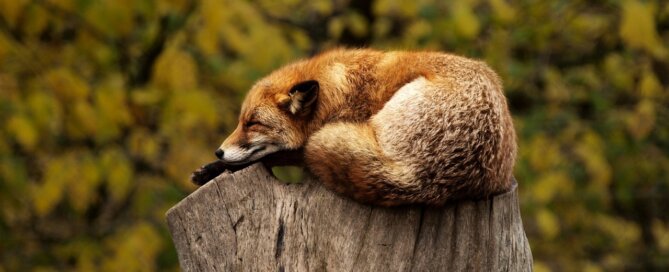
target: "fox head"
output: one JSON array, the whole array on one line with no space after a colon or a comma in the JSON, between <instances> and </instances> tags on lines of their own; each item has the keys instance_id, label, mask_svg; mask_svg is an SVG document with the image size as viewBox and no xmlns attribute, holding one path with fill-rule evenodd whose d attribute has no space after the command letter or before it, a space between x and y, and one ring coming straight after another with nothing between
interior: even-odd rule
<instances>
[{"instance_id":1,"label":"fox head","mask_svg":"<svg viewBox=\"0 0 669 272\"><path fill-rule=\"evenodd\" d=\"M259 160L265 156L278 151L297 149L303 146L307 138L306 125L316 106L321 85L318 81L306 75L302 66L296 64L282 69L257 82L248 93L242 105L238 124L236 128L221 145L215 154L222 162L233 165L244 164Z\"/></svg>"}]
</instances>

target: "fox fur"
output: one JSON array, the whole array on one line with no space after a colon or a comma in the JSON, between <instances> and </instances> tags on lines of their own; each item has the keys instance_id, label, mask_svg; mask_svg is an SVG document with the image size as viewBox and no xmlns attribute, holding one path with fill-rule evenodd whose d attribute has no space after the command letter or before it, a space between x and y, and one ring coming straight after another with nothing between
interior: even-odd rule
<instances>
[{"instance_id":1,"label":"fox fur","mask_svg":"<svg viewBox=\"0 0 669 272\"><path fill-rule=\"evenodd\" d=\"M299 151L299 157L310 171L328 188L362 202L385 206L412 204L441 205L452 200L485 198L509 190L512 185L512 172L516 156L516 136L500 79L485 63L454 55L438 52L384 52L368 49L337 49L284 66L257 82L250 90L243 104L237 128L223 143L217 153L220 159L211 170L198 170L193 177L194 182L202 183L226 169L255 162L288 151Z\"/></svg>"}]
</instances>

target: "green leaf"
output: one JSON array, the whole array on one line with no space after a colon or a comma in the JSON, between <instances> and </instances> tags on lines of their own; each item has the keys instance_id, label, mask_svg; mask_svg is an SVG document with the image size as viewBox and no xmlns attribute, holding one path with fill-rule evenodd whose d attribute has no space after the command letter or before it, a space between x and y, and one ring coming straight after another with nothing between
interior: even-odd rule
<instances>
[{"instance_id":1,"label":"green leaf","mask_svg":"<svg viewBox=\"0 0 669 272\"><path fill-rule=\"evenodd\" d=\"M272 168L272 172L275 177L279 180L286 183L302 183L304 176L304 171L302 167L294 166L277 166Z\"/></svg>"}]
</instances>

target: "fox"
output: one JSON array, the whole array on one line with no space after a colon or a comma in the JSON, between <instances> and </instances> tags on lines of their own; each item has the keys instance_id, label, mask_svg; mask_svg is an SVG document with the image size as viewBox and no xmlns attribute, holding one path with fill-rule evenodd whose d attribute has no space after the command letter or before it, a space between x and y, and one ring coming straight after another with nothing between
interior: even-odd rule
<instances>
[{"instance_id":1,"label":"fox","mask_svg":"<svg viewBox=\"0 0 669 272\"><path fill-rule=\"evenodd\" d=\"M225 171L235 171L257 162L264 162L268 165L302 165L328 189L363 203L382 206L418 204L437 206L463 199L483 199L508 191L513 185L512 173L517 153L516 135L501 80L497 74L484 62L438 51L382 51L371 49L351 49L339 48L288 64L259 80L251 87L242 104L238 125L214 153L218 159L194 172L190 179L200 186Z\"/></svg>"}]
</instances>

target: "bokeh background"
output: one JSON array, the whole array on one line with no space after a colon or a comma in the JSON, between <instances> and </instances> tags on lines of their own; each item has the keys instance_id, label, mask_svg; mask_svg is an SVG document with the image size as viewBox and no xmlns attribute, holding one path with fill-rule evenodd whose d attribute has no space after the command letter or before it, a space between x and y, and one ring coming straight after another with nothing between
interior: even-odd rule
<instances>
[{"instance_id":1,"label":"bokeh background","mask_svg":"<svg viewBox=\"0 0 669 272\"><path fill-rule=\"evenodd\" d=\"M520 152L515 173L520 185L522 214L538 271L574 271L669 270L669 1L542 1L522 0L412 1L284 0L278 1L206 0L194 2L183 0L0 0L0 271L131 271L178 270L178 261L164 221L165 211L196 188L187 181L191 170L214 158L213 151L235 125L241 99L254 81L283 64L336 46L440 50L485 60L502 76L518 133Z\"/></svg>"}]
</instances>

